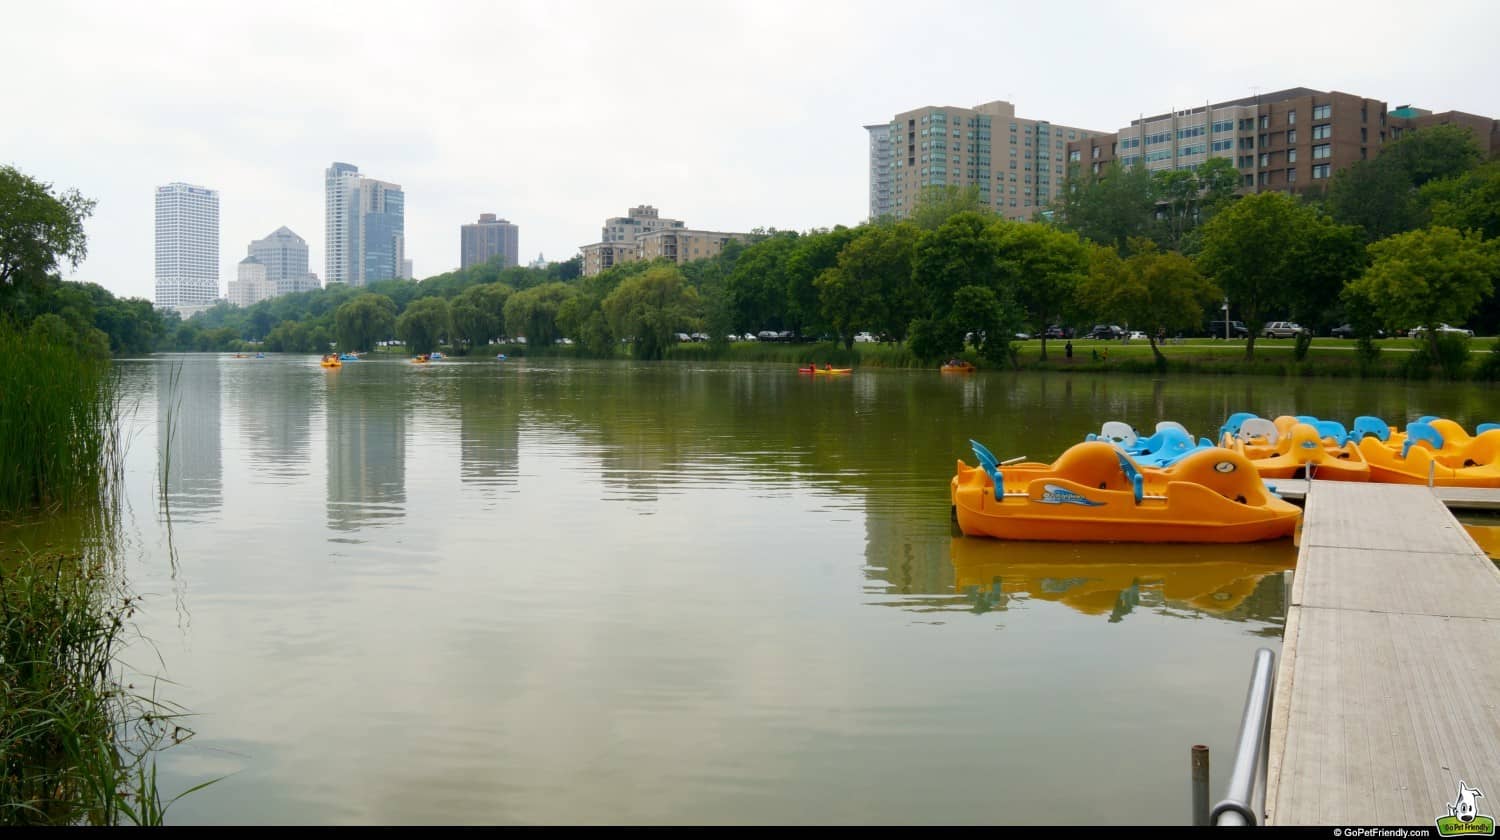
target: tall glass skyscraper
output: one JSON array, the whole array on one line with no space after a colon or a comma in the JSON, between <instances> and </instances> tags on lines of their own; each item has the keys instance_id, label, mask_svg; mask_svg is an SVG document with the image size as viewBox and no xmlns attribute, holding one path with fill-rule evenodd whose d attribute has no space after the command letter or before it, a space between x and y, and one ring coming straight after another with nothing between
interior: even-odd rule
<instances>
[{"instance_id":1,"label":"tall glass skyscraper","mask_svg":"<svg viewBox=\"0 0 1500 840\"><path fill-rule=\"evenodd\" d=\"M401 277L404 258L404 193L399 185L361 176L356 166L335 162L325 171L326 283L340 282L358 286Z\"/></svg>"},{"instance_id":2,"label":"tall glass skyscraper","mask_svg":"<svg viewBox=\"0 0 1500 840\"><path fill-rule=\"evenodd\" d=\"M215 189L175 182L157 188L155 204L155 305L159 308L194 311L212 305L219 297L219 194Z\"/></svg>"}]
</instances>

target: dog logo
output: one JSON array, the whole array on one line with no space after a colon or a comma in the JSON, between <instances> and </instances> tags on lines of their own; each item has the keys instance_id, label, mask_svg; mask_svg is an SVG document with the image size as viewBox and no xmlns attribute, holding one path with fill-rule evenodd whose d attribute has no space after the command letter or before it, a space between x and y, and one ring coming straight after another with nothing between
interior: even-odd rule
<instances>
[{"instance_id":1,"label":"dog logo","mask_svg":"<svg viewBox=\"0 0 1500 840\"><path fill-rule=\"evenodd\" d=\"M1035 501L1045 504L1071 504L1083 506L1101 506L1105 503L1091 500L1079 494L1064 488L1051 484L1045 484L1043 496Z\"/></svg>"},{"instance_id":2,"label":"dog logo","mask_svg":"<svg viewBox=\"0 0 1500 840\"><path fill-rule=\"evenodd\" d=\"M1484 797L1480 790L1468 786L1464 780L1459 780L1456 799L1446 804L1449 814L1435 820L1440 837L1493 837L1495 833L1495 825L1493 816L1478 813L1477 800Z\"/></svg>"},{"instance_id":3,"label":"dog logo","mask_svg":"<svg viewBox=\"0 0 1500 840\"><path fill-rule=\"evenodd\" d=\"M1220 461L1215 464L1214 469L1221 473L1231 473L1236 470L1236 466L1233 462L1227 461Z\"/></svg>"}]
</instances>

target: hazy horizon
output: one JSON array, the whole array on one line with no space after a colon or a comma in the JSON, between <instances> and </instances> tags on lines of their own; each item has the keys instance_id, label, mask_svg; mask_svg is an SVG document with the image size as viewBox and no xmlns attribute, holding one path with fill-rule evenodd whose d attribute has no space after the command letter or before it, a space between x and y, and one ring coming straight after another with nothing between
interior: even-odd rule
<instances>
[{"instance_id":1,"label":"hazy horizon","mask_svg":"<svg viewBox=\"0 0 1500 840\"><path fill-rule=\"evenodd\" d=\"M414 17L410 6L387 3L295 5L283 1L222 10L180 3L111 6L66 2L11 9L13 66L37 68L10 93L17 118L0 125L0 161L61 190L75 188L99 202L88 224L89 257L66 279L96 282L121 296L154 297L154 189L177 180L220 191L220 294L250 242L286 225L309 243L311 270L324 280L323 172L334 160L355 164L364 175L400 184L406 195L406 252L419 279L459 267L459 228L487 211L520 226L520 261L568 259L597 238L604 219L645 203L693 228L740 231L761 227L802 230L862 223L867 213L867 126L923 104L967 107L1001 98L1015 103L1018 115L1111 132L1140 116L1299 86L1359 94L1399 105L1500 117L1492 42L1500 26L1500 5L1478 2L1425 3L1420 16L1395 3L1321 3L1315 20L1298 8L1276 16L1264 8L1173 11L1143 2L1076 4L1059 8L947 2L923 6L840 1L820 4L736 3L691 8L675 14L589 3L439 4Z\"/></svg>"}]
</instances>

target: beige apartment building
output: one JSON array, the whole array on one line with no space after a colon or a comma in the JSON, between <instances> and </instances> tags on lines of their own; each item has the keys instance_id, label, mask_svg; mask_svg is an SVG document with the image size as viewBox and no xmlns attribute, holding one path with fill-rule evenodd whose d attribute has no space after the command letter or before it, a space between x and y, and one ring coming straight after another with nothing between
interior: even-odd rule
<instances>
[{"instance_id":1,"label":"beige apartment building","mask_svg":"<svg viewBox=\"0 0 1500 840\"><path fill-rule=\"evenodd\" d=\"M679 264L694 260L709 258L718 255L729 241L736 240L748 244L750 234L683 229L663 229L639 236L640 258L647 260L665 257Z\"/></svg>"},{"instance_id":2,"label":"beige apartment building","mask_svg":"<svg viewBox=\"0 0 1500 840\"><path fill-rule=\"evenodd\" d=\"M716 255L721 252L724 244L730 240L749 241L750 234L687 229L683 221L661 217L654 206L642 205L630 209L626 217L607 218L601 232L601 241L581 246L583 276L592 276L617 265L642 259L648 260L666 257L679 264Z\"/></svg>"},{"instance_id":3,"label":"beige apartment building","mask_svg":"<svg viewBox=\"0 0 1500 840\"><path fill-rule=\"evenodd\" d=\"M1359 161L1375 157L1386 144L1399 138L1402 133L1426 125L1451 122L1473 129L1483 152L1500 151L1500 122L1461 112L1435 114L1406 106L1389 112L1385 102L1346 93L1295 88L1213 104L1209 104L1138 119L1114 132L1068 142L1067 164L1081 173L1104 171L1116 159L1125 167L1141 164L1149 171L1189 170L1215 157L1229 159L1239 171L1243 193L1268 189L1298 192L1326 186L1334 173Z\"/></svg>"},{"instance_id":4,"label":"beige apartment building","mask_svg":"<svg viewBox=\"0 0 1500 840\"><path fill-rule=\"evenodd\" d=\"M1066 175L1067 143L1084 141L1105 132L1018 117L1012 102L994 101L971 108L929 106L895 115L889 125L889 196L871 196L871 207L888 207L891 217L910 217L925 188L931 186L977 187L981 198L1007 219L1028 220L1060 194ZM872 190L877 189L878 180L872 176Z\"/></svg>"}]
</instances>

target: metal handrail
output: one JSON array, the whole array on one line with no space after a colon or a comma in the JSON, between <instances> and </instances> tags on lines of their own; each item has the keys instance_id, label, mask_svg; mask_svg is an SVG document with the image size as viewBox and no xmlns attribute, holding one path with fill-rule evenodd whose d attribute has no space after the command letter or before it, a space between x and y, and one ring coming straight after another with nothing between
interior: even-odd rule
<instances>
[{"instance_id":1,"label":"metal handrail","mask_svg":"<svg viewBox=\"0 0 1500 840\"><path fill-rule=\"evenodd\" d=\"M1256 652L1233 763L1225 797L1210 812L1210 824L1216 826L1251 826L1260 824L1265 811L1267 763L1269 756L1269 725L1272 694L1275 678L1274 669L1275 655L1269 648L1261 648Z\"/></svg>"}]
</instances>

